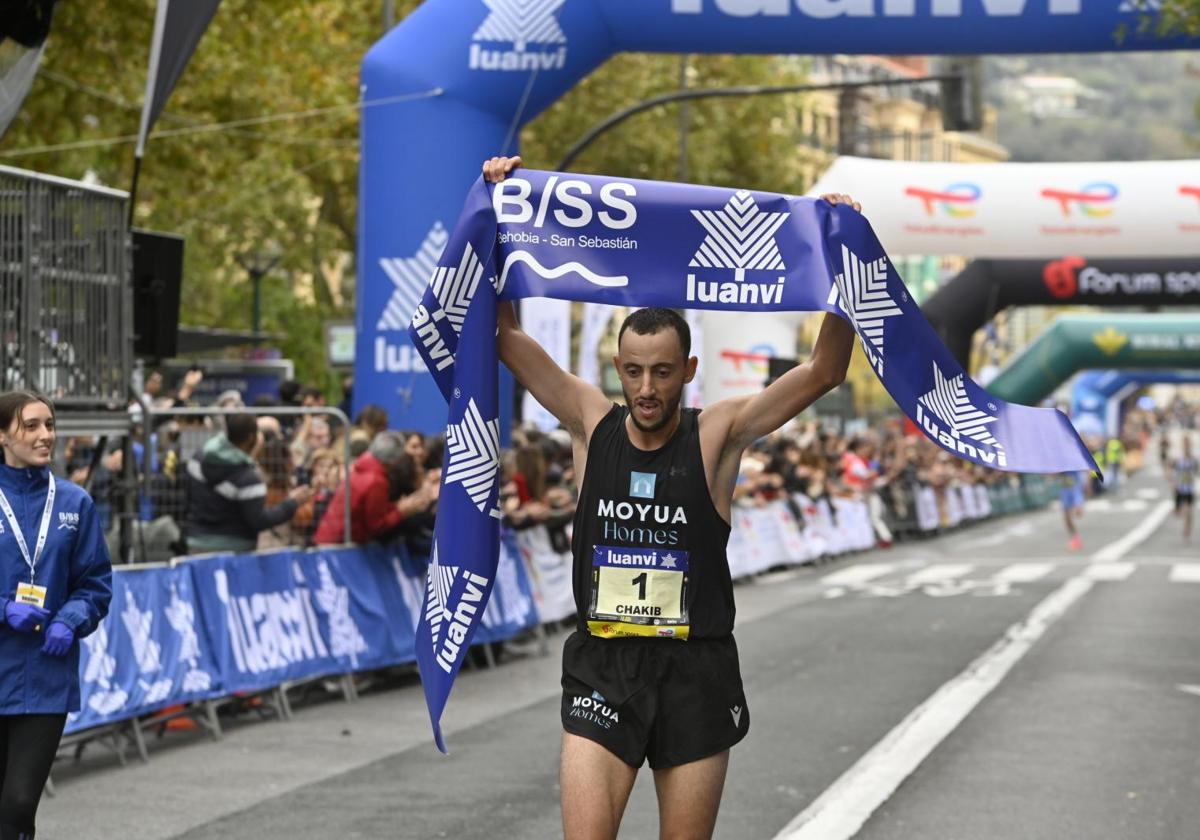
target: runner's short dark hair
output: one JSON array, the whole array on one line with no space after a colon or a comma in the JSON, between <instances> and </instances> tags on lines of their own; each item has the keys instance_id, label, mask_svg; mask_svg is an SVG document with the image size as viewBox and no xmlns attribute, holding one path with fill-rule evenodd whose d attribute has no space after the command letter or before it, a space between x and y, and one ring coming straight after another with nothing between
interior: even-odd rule
<instances>
[{"instance_id":1,"label":"runner's short dark hair","mask_svg":"<svg viewBox=\"0 0 1200 840\"><path fill-rule=\"evenodd\" d=\"M669 328L676 330L685 359L690 356L691 342L690 329L685 319L672 309L657 307L646 307L630 313L623 322L618 335L618 347L626 329L632 329L637 335L652 335Z\"/></svg>"}]
</instances>

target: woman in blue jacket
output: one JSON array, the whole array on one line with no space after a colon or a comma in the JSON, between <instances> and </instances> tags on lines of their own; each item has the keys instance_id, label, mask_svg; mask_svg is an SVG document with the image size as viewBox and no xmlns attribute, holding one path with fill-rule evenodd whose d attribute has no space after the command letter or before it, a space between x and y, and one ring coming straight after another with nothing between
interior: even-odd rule
<instances>
[{"instance_id":1,"label":"woman in blue jacket","mask_svg":"<svg viewBox=\"0 0 1200 840\"><path fill-rule=\"evenodd\" d=\"M49 465L55 441L55 415L49 400L29 392L0 393L0 443L5 461L0 468L0 840L31 840L34 836L35 815L63 730L67 714L80 708L78 640L95 630L107 611L111 597L111 564L93 502L80 487L50 474Z\"/></svg>"}]
</instances>

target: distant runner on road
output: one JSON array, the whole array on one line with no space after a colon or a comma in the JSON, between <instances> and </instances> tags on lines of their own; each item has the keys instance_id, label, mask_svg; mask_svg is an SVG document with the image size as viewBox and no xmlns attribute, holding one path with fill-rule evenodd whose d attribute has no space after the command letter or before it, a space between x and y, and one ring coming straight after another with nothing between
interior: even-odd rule
<instances>
[{"instance_id":1,"label":"distant runner on road","mask_svg":"<svg viewBox=\"0 0 1200 840\"><path fill-rule=\"evenodd\" d=\"M1073 552L1082 550L1082 539L1077 526L1077 520L1083 515L1089 474L1085 472L1063 473L1060 478L1063 484L1060 490L1060 499L1063 510L1064 520L1069 538L1069 550Z\"/></svg>"},{"instance_id":2,"label":"distant runner on road","mask_svg":"<svg viewBox=\"0 0 1200 840\"><path fill-rule=\"evenodd\" d=\"M1195 481L1199 463L1193 454L1191 436L1184 435L1181 456L1170 462L1169 475L1175 491L1175 514L1183 519L1183 536L1185 540L1190 540L1192 529L1194 505Z\"/></svg>"}]
</instances>

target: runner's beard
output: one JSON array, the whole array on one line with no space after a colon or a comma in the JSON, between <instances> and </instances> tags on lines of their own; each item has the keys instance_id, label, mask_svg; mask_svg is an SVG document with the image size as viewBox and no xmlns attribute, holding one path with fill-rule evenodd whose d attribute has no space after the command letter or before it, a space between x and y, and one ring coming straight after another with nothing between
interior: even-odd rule
<instances>
[{"instance_id":1,"label":"runner's beard","mask_svg":"<svg viewBox=\"0 0 1200 840\"><path fill-rule=\"evenodd\" d=\"M665 427L668 423L678 412L682 396L682 388L665 401L659 401L665 408L657 422L647 425L639 421L637 410L637 399L625 391L626 404L630 407L630 419L639 430L646 433L653 433Z\"/></svg>"}]
</instances>

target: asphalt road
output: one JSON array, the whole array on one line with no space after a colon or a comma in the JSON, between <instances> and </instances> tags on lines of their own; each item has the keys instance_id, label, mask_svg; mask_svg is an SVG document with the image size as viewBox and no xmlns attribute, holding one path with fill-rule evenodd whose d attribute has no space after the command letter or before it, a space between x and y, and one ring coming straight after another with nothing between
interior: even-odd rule
<instances>
[{"instance_id":1,"label":"asphalt road","mask_svg":"<svg viewBox=\"0 0 1200 840\"><path fill-rule=\"evenodd\" d=\"M726 838L949 840L962 838L1196 840L1200 832L1200 536L1185 545L1160 472L1153 465L1111 497L1094 500L1082 522L1085 551L1070 555L1057 508L977 525L944 537L862 554L823 566L772 574L737 586L739 646L752 722L749 737L734 750L717 835ZM43 801L38 836L88 838L486 838L551 838L559 835L557 773L560 636L551 639L551 656L520 656L496 669L464 672L450 701L445 723L451 755L443 758L432 745L419 688L411 678L395 680L351 704L330 700L299 707L292 722L235 722L219 743L184 733L153 743L151 764L119 768L111 756L92 748L80 766L56 769L57 796ZM651 776L642 772L627 811L622 838L657 837L657 815Z\"/></svg>"}]
</instances>

